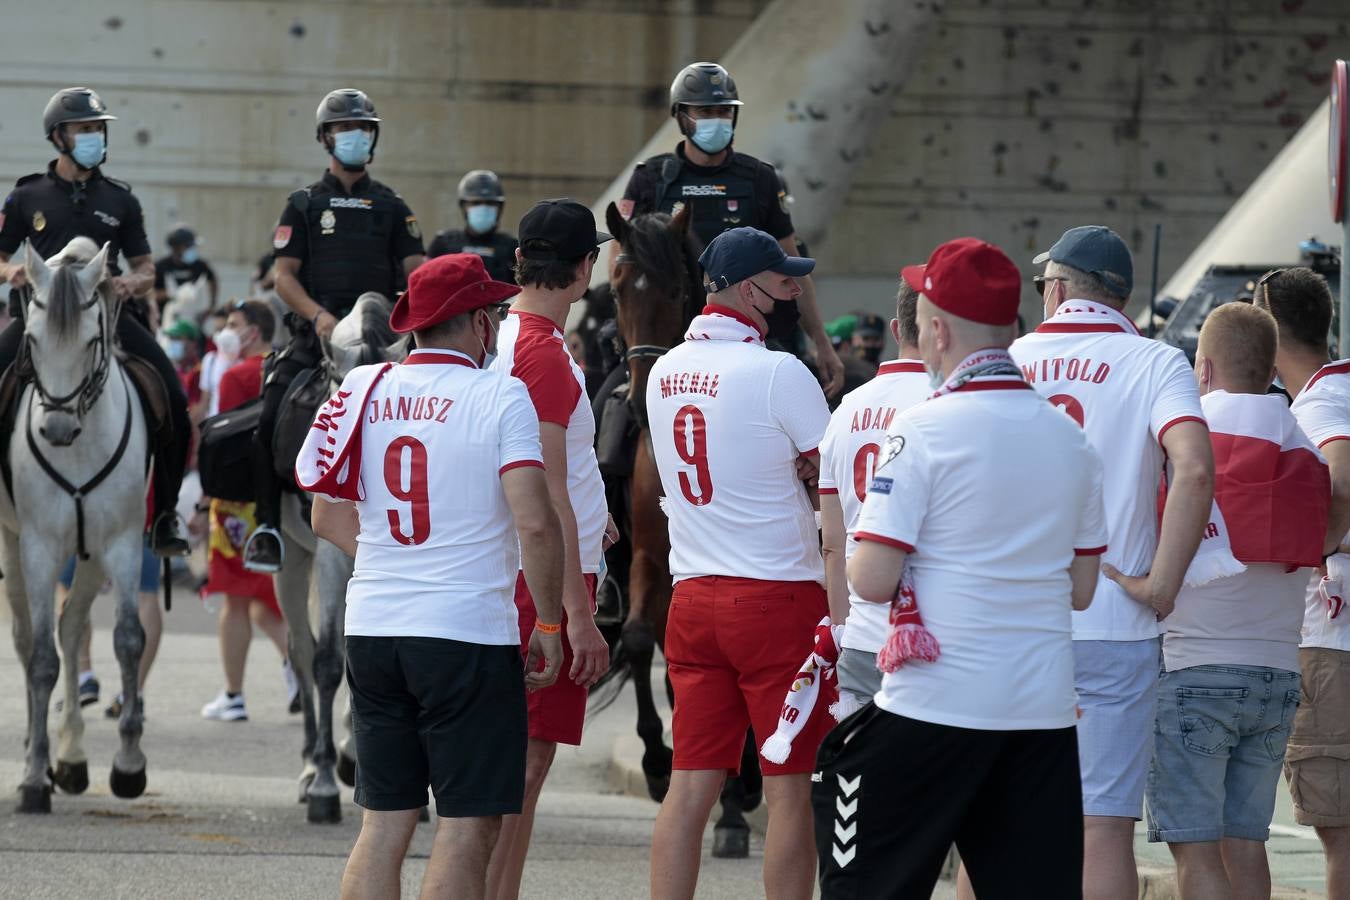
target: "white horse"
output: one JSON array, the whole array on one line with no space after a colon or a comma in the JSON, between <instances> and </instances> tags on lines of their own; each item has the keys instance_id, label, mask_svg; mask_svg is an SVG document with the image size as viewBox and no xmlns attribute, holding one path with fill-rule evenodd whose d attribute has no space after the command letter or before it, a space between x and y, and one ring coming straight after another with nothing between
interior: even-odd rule
<instances>
[{"instance_id":1,"label":"white horse","mask_svg":"<svg viewBox=\"0 0 1350 900\"><path fill-rule=\"evenodd\" d=\"M26 338L19 362L31 375L23 390L8 455L12 473L12 496L0 490L0 539L5 588L13 614L13 637L19 659L25 668L28 706L26 770L20 789L19 812L50 812L53 782L67 793L81 793L89 784L78 690L78 645L94 598L105 578L111 579L118 601L114 641L125 700L118 724L122 744L113 761L109 785L117 797L139 797L146 788L146 759L140 748L143 718L137 679L144 641L137 599L147 483L148 436L140 402L114 351L117 305L106 277L107 245L100 250L87 238L77 238L48 263L28 249L24 266L33 291L25 310ZM61 667L55 644L54 590L62 565L73 555L77 555L75 578L59 622L59 638L67 672L55 772L49 770L48 704Z\"/></svg>"},{"instance_id":2,"label":"white horse","mask_svg":"<svg viewBox=\"0 0 1350 900\"><path fill-rule=\"evenodd\" d=\"M186 321L195 326L199 325L211 306L210 283L204 272L192 281L178 284L171 297L166 303L162 312L160 326L166 332L176 321Z\"/></svg>"},{"instance_id":3,"label":"white horse","mask_svg":"<svg viewBox=\"0 0 1350 900\"><path fill-rule=\"evenodd\" d=\"M289 493L283 497L281 529L288 545L283 568L274 578L277 595L288 625L291 662L300 684L305 735L302 757L304 762L299 782L299 801L307 804L307 819L313 823L336 823L341 821L339 777L348 784L354 784L355 761L350 744L350 711L343 717L348 733L339 752L334 743L333 704L344 674L344 633L346 592L355 561L331 543L313 536L305 506L298 494ZM393 304L380 294L368 293L359 297L352 311L340 321L323 348L331 380L330 391L335 391L344 375L356 366L401 358L405 345L387 324Z\"/></svg>"}]
</instances>

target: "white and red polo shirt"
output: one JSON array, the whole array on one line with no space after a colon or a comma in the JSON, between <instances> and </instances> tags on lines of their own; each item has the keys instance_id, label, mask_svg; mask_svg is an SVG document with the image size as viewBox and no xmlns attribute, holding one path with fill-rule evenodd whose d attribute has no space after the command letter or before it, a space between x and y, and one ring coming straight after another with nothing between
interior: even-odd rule
<instances>
[{"instance_id":1,"label":"white and red polo shirt","mask_svg":"<svg viewBox=\"0 0 1350 900\"><path fill-rule=\"evenodd\" d=\"M1108 306L1074 299L1063 303L1049 320L1011 345L1010 351L1029 383L1082 428L1104 464L1104 497L1110 541L1104 560L1128 575L1144 575L1151 566L1158 538L1157 497L1166 457L1160 442L1170 427L1185 421L1205 422L1195 377L1181 350L1141 336L1128 318ZM1159 627L1154 611L1130 598L1119 586L1102 575L1090 608L1074 615L1075 640L1144 640L1158 637Z\"/></svg>"},{"instance_id":2,"label":"white and red polo shirt","mask_svg":"<svg viewBox=\"0 0 1350 900\"><path fill-rule=\"evenodd\" d=\"M819 384L802 363L790 354L768 350L752 321L727 307L707 306L683 342L656 361L648 377L646 400L652 444L664 491L671 543L670 568L674 581L716 575L772 581L825 581L813 508L795 469L798 456L816 454L829 421L829 410ZM719 325L713 338L696 332L699 323L711 317Z\"/></svg>"},{"instance_id":3,"label":"white and red polo shirt","mask_svg":"<svg viewBox=\"0 0 1350 900\"><path fill-rule=\"evenodd\" d=\"M917 360L902 359L882 363L875 378L847 394L832 415L820 448L819 494L837 494L848 534L845 547L845 559L851 558L857 545L853 534L882 444L898 413L927 399L933 392L923 363ZM843 647L874 653L879 652L887 637L889 607L861 600L850 593L848 614L842 642Z\"/></svg>"},{"instance_id":4,"label":"white and red polo shirt","mask_svg":"<svg viewBox=\"0 0 1350 900\"><path fill-rule=\"evenodd\" d=\"M415 350L404 364L391 367L374 385L363 408L359 433L360 489L358 550L347 596L345 633L356 636L423 636L491 645L516 645L520 640L514 589L520 563L514 521L501 484L501 474L519 466L543 466L536 416L524 387L514 379L478 368L468 356L449 350ZM362 376L360 368L349 375L342 389Z\"/></svg>"},{"instance_id":5,"label":"white and red polo shirt","mask_svg":"<svg viewBox=\"0 0 1350 900\"><path fill-rule=\"evenodd\" d=\"M921 616L942 650L937 661L906 665L885 677L875 702L890 713L937 724L983 730L1060 729L1076 724L1070 566L1076 555L1102 554L1108 542L1102 502L1100 462L1080 429L1038 396L1019 378L985 375L899 414L886 439L853 536L859 541L873 541L905 550Z\"/></svg>"},{"instance_id":6,"label":"white and red polo shirt","mask_svg":"<svg viewBox=\"0 0 1350 900\"><path fill-rule=\"evenodd\" d=\"M603 483L594 450L595 420L584 386L584 374L568 352L563 336L551 319L534 313L512 310L500 327L497 342L497 355L491 366L492 370L512 375L524 382L540 422L565 427L568 471L568 494L577 523L577 537L582 573L599 572L608 513Z\"/></svg>"},{"instance_id":7,"label":"white and red polo shirt","mask_svg":"<svg viewBox=\"0 0 1350 900\"><path fill-rule=\"evenodd\" d=\"M1341 360L1322 367L1309 381L1293 402L1291 410L1306 435L1319 450L1336 441L1350 440L1350 360ZM1319 594L1320 573L1313 574L1306 592L1301 647L1317 647L1350 651L1350 613L1343 612L1334 620L1327 617L1327 606ZM1343 585L1350 585L1350 556L1338 552L1327 561L1328 572L1334 577L1340 577Z\"/></svg>"}]
</instances>

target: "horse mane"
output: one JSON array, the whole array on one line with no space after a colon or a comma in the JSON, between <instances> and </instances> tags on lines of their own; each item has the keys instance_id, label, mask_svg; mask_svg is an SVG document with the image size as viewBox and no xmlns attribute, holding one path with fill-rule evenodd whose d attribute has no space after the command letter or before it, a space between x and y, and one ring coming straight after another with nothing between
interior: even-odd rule
<instances>
[{"instance_id":1,"label":"horse mane","mask_svg":"<svg viewBox=\"0 0 1350 900\"><path fill-rule=\"evenodd\" d=\"M46 299L47 318L53 339L59 344L77 336L84 299L80 293L76 267L66 263L54 268L49 295Z\"/></svg>"},{"instance_id":2,"label":"horse mane","mask_svg":"<svg viewBox=\"0 0 1350 900\"><path fill-rule=\"evenodd\" d=\"M623 249L639 272L658 283L669 279L673 275L679 278L676 295L683 297L685 309L684 324L688 323L702 306L703 296L698 244L691 231L682 244L668 230L673 218L666 213L656 212L636 216L630 222Z\"/></svg>"}]
</instances>

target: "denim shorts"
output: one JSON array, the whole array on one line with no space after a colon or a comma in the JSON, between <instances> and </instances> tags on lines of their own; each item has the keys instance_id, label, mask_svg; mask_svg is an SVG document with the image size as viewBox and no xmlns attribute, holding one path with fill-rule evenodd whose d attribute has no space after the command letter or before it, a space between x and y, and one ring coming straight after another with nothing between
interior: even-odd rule
<instances>
[{"instance_id":1,"label":"denim shorts","mask_svg":"<svg viewBox=\"0 0 1350 900\"><path fill-rule=\"evenodd\" d=\"M160 586L161 560L150 550L147 537L143 543L143 548L141 566L139 577L139 592L144 593L156 593ZM73 583L76 559L73 555L68 561L61 574L59 580L61 585L68 590Z\"/></svg>"},{"instance_id":2,"label":"denim shorts","mask_svg":"<svg viewBox=\"0 0 1350 900\"><path fill-rule=\"evenodd\" d=\"M1146 788L1148 841L1174 843L1216 841L1226 837L1265 842L1268 838L1287 742L1300 698L1300 674L1276 668L1235 665L1202 665L1160 674L1153 758Z\"/></svg>"},{"instance_id":3,"label":"denim shorts","mask_svg":"<svg viewBox=\"0 0 1350 900\"><path fill-rule=\"evenodd\" d=\"M1153 749L1148 737L1154 725L1157 690L1156 684L1160 658L1160 642L1157 638L1137 641L1074 640L1075 683L1081 715L1076 724L1085 815L1139 819L1142 815L1145 782Z\"/></svg>"}]
</instances>

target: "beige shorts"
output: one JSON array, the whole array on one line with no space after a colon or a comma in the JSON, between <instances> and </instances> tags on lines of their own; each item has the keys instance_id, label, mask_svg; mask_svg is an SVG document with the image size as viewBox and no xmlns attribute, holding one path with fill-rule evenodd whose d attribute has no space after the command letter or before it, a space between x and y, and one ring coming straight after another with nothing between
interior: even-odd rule
<instances>
[{"instance_id":1,"label":"beige shorts","mask_svg":"<svg viewBox=\"0 0 1350 900\"><path fill-rule=\"evenodd\" d=\"M1322 648L1301 648L1299 652L1302 675L1301 701L1287 746L1284 770L1289 783L1295 811L1295 820L1300 824L1317 827L1350 826L1350 651Z\"/></svg>"}]
</instances>

